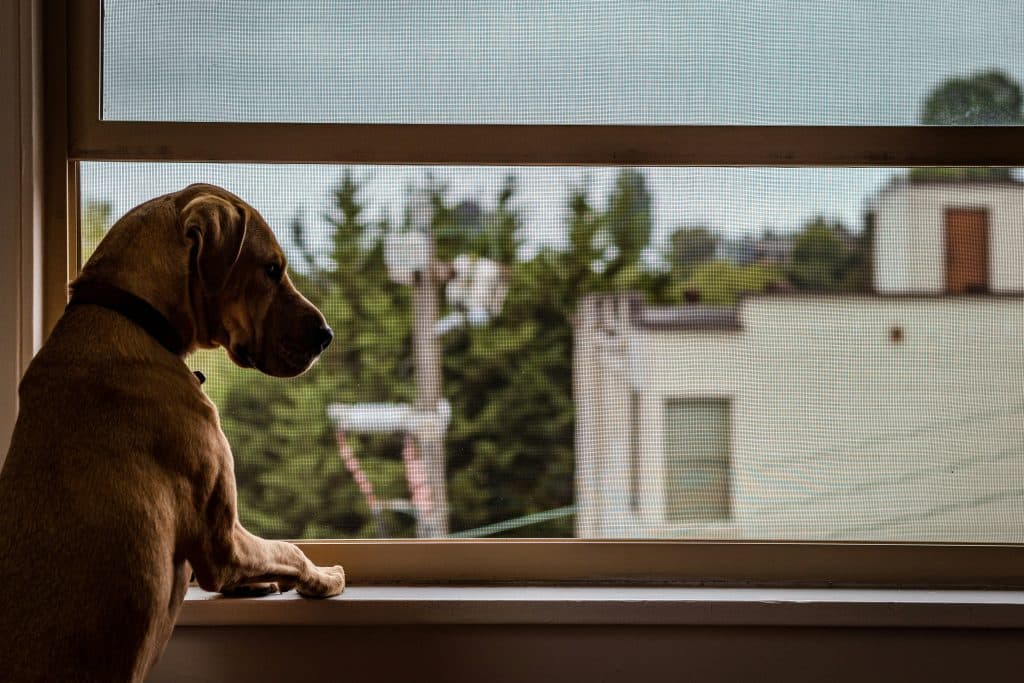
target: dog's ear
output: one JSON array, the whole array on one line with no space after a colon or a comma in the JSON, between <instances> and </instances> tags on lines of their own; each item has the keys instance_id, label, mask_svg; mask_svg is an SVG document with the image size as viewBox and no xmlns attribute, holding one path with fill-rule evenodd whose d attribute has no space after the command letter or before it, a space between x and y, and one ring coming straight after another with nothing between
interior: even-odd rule
<instances>
[{"instance_id":1,"label":"dog's ear","mask_svg":"<svg viewBox=\"0 0 1024 683\"><path fill-rule=\"evenodd\" d=\"M209 293L215 293L223 288L240 256L246 235L248 223L248 211L242 206L237 206L225 199L209 194L193 198L182 211L181 218L186 238L192 242L196 269L202 287Z\"/></svg>"}]
</instances>

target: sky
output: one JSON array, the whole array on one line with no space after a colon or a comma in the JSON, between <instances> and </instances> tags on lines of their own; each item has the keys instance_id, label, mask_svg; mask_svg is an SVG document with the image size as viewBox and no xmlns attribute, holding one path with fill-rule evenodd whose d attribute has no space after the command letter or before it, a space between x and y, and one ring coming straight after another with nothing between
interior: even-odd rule
<instances>
[{"instance_id":1,"label":"sky","mask_svg":"<svg viewBox=\"0 0 1024 683\"><path fill-rule=\"evenodd\" d=\"M1024 3L1014 0L940 2L933 0L787 0L617 1L595 0L496 1L294 0L289 2L106 0L104 8L103 116L112 120L343 122L914 125L926 94L946 78L999 68L1018 80L1024 79ZM820 169L656 168L645 171L654 200L655 236L661 238L680 224L704 224L732 237L772 229L790 232L818 213L858 227L865 204L897 169ZM284 226L297 214L319 232L340 168L308 165L88 164L82 170L82 198L111 200L118 215L148 198L200 180L225 185L261 210L273 226ZM614 168L519 168L519 204L531 243L560 243L569 187L586 183L597 205L604 204ZM410 186L423 182L427 168L358 166L371 216L400 214ZM447 184L454 199L473 198L490 205L508 168L448 167L429 170Z\"/></svg>"},{"instance_id":2,"label":"sky","mask_svg":"<svg viewBox=\"0 0 1024 683\"><path fill-rule=\"evenodd\" d=\"M785 232L797 229L816 214L838 219L853 229L859 229L866 199L880 189L896 170L873 168L818 169L812 168L654 168L643 169L651 193L655 243L660 243L679 225L707 226L730 238L759 233L766 229ZM326 245L328 223L325 217L331 210L331 191L343 172L341 167L308 165L206 164L173 164L85 162L80 174L83 200L110 200L115 217L153 196L177 190L192 182L211 182L225 187L253 204L276 230L286 249L290 248L284 228L297 216ZM448 187L451 200L473 199L493 209L502 181L510 172L518 177L515 206L521 215L526 241L534 246L563 244L568 199L573 186L587 187L597 207L605 206L617 172L615 168L531 167L480 167L352 166L350 171L365 184L360 198L366 203L368 219L389 218L395 225L401 221L409 188L423 184L429 172Z\"/></svg>"},{"instance_id":3,"label":"sky","mask_svg":"<svg viewBox=\"0 0 1024 683\"><path fill-rule=\"evenodd\" d=\"M327 0L218 0L106 0L104 7L103 115L110 120L146 120L428 123L823 124L867 125L916 123L919 106L929 90L951 75L995 68L1024 76L1024 11L1019 0L938 1L934 0L587 0L349 0L340 3Z\"/></svg>"}]
</instances>

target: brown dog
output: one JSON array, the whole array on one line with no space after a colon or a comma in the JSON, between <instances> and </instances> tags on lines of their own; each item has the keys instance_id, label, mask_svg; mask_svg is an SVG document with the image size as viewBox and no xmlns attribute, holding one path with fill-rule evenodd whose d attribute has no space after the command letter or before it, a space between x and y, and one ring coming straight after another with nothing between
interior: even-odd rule
<instances>
[{"instance_id":1,"label":"brown dog","mask_svg":"<svg viewBox=\"0 0 1024 683\"><path fill-rule=\"evenodd\" d=\"M306 371L333 337L320 312L294 288L286 274L283 253L263 218L238 197L216 186L195 185L139 205L115 224L73 284L71 304L31 364L20 385L20 412L0 482L0 679L15 681L141 681L162 652L178 614L192 569L203 589L224 592L274 584L314 598L340 594L345 582L341 567L317 568L291 543L263 540L248 533L238 522L232 457L216 411L182 358L197 348L224 347L236 364L286 378Z\"/></svg>"}]
</instances>

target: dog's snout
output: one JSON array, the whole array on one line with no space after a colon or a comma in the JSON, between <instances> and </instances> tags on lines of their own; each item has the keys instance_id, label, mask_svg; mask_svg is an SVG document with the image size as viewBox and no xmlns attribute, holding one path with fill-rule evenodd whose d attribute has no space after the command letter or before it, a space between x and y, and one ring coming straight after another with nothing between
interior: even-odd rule
<instances>
[{"instance_id":1,"label":"dog's snout","mask_svg":"<svg viewBox=\"0 0 1024 683\"><path fill-rule=\"evenodd\" d=\"M322 324L319 329L318 343L320 351L323 352L330 344L334 337L333 331L327 324Z\"/></svg>"}]
</instances>

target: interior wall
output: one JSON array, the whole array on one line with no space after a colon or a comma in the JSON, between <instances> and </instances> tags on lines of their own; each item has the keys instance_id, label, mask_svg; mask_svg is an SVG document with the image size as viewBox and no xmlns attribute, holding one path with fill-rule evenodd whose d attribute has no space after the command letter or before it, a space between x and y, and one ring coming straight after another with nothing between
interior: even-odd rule
<instances>
[{"instance_id":1,"label":"interior wall","mask_svg":"<svg viewBox=\"0 0 1024 683\"><path fill-rule=\"evenodd\" d=\"M42 229L42 83L41 0L16 0L0 4L0 467L5 458L17 413L17 388L23 369L38 347L41 335Z\"/></svg>"},{"instance_id":2,"label":"interior wall","mask_svg":"<svg viewBox=\"0 0 1024 683\"><path fill-rule=\"evenodd\" d=\"M487 683L539 681L732 681L840 682L845 681L960 681L1013 680L1019 677L1022 630L798 628L764 627L514 626L352 626L348 627L178 627L162 659L148 679L151 683L261 681L433 681Z\"/></svg>"},{"instance_id":3,"label":"interior wall","mask_svg":"<svg viewBox=\"0 0 1024 683\"><path fill-rule=\"evenodd\" d=\"M0 467L5 459L17 414L17 387L23 370L40 344L42 329L42 182L42 0L17 0L0 4Z\"/></svg>"}]
</instances>

